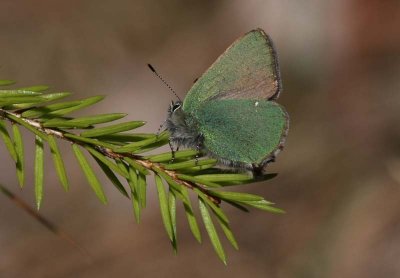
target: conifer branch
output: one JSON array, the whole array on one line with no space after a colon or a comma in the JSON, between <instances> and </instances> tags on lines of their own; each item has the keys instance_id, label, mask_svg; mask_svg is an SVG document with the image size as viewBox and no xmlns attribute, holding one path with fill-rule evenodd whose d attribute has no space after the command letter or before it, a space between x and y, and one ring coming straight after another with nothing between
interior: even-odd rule
<instances>
[{"instance_id":1,"label":"conifer branch","mask_svg":"<svg viewBox=\"0 0 400 278\"><path fill-rule=\"evenodd\" d=\"M49 146L57 173L64 189L68 190L69 186L68 175L55 139L66 141L72 143L72 149L90 185L101 202L106 203L107 199L100 182L82 149L94 159L114 186L125 196L131 199L135 218L139 223L142 209L146 207L147 178L151 172L155 179L163 222L173 248L177 251L176 216L176 204L178 200L183 203L189 226L195 238L200 242L201 236L188 191L197 196L199 209L207 232L216 251L221 260L226 264L226 257L211 217L213 214L229 242L237 249L237 243L229 226L229 221L220 205L226 203L245 211L250 207L277 213L283 212L261 196L245 193L225 191L224 187L274 178L277 174L269 174L257 179L247 173L227 173L216 167L217 161L200 155L194 150L177 151L173 163L171 152L156 154L147 153L169 143L168 133L164 132L158 135L149 133L136 133L132 131L144 125L144 121L136 121L113 123L127 115L120 113L114 113L75 118L68 115L73 112L85 108L103 100L102 95L79 100L59 102L60 99L67 97L70 93L43 93L49 88L45 86L35 86L26 88L0 90L0 134L16 166L18 180L21 187L24 185L25 159L24 149L19 127L24 127L36 136L35 175L35 188L36 204L39 209L43 199L44 191L43 181L44 145ZM12 125L12 137L8 130L6 121ZM11 85L12 81L0 81L0 85ZM126 181L129 190L122 184L121 179ZM98 124L112 123L99 128ZM168 187L168 194L164 191Z\"/></svg>"}]
</instances>

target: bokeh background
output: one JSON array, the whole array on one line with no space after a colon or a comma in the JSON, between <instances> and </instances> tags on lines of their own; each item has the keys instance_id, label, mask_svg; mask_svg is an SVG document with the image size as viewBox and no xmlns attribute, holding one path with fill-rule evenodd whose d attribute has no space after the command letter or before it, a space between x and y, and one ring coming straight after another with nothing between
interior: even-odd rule
<instances>
[{"instance_id":1,"label":"bokeh background","mask_svg":"<svg viewBox=\"0 0 400 278\"><path fill-rule=\"evenodd\" d=\"M71 245L55 236L4 196L0 194L0 277L316 277L400 277L400 37L400 4L399 0L271 1L156 1L107 1L1 0L0 5L0 77L18 80L20 85L49 84L56 91L73 91L76 98L100 94L108 95L106 99L83 113L127 112L131 120L146 120L148 124L141 131L154 132L165 118L169 102L173 97L165 86L148 70L146 63L152 63L183 98L195 79L240 35L257 27L263 28L274 39L280 58L284 89L279 102L286 107L291 117L291 125L286 147L269 171L279 173L278 177L270 181L246 186L240 190L261 194L287 211L286 215L276 215L254 210L249 214L225 207L240 246L238 253L224 241L228 257L227 268L218 260L205 234L203 245L197 244L191 235L180 207L178 215L179 253L174 256L163 228L153 184L149 186L148 207L139 226L134 221L130 203L102 177L109 200L108 206L101 205L89 187L75 160L68 144L61 144L72 183L71 191L65 194L59 185L51 160L47 159L45 180L45 197L41 213L56 224L90 253L89 259ZM18 189L13 165L1 143L0 183L34 206L32 177L33 137L26 132L28 182L24 191Z\"/></svg>"}]
</instances>

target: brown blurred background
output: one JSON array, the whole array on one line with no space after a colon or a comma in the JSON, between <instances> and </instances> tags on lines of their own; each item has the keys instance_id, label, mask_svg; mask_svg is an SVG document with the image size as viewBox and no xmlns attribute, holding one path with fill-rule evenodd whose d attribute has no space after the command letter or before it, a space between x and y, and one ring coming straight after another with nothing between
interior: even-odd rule
<instances>
[{"instance_id":1,"label":"brown blurred background","mask_svg":"<svg viewBox=\"0 0 400 278\"><path fill-rule=\"evenodd\" d=\"M0 194L0 277L308 277L400 277L400 105L400 4L399 0L279 1L127 1L56 1L52 0L32 1L1 0L0 6L0 78L18 80L20 85L50 84L54 90L74 91L75 98L99 94L108 95L107 99L83 113L129 112L127 119L144 120L148 122L143 131L154 132L165 118L167 108L172 97L168 90L145 66L151 62L183 98L193 82L238 36L260 26L274 39L280 57L284 91L279 102L286 107L291 117L291 126L285 150L270 169L280 175L269 182L245 186L242 190L263 195L287 211L286 215L274 215L259 211L248 214L226 207L241 250L237 253L224 241L228 257L228 268L218 260L205 233L203 245L197 244L190 233L180 206L178 216L179 253L174 256L163 228L154 189L151 182L148 199L149 203L139 226L134 221L130 203L103 178L110 204L102 206L89 187L67 144L61 144L72 183L71 191L65 194L59 185L51 159L46 160L45 197L41 213L69 234L92 255L88 261L77 249L55 236ZM14 167L1 143L0 152L2 158L0 181L33 206L33 137L26 132L28 183L23 191L18 190Z\"/></svg>"}]
</instances>

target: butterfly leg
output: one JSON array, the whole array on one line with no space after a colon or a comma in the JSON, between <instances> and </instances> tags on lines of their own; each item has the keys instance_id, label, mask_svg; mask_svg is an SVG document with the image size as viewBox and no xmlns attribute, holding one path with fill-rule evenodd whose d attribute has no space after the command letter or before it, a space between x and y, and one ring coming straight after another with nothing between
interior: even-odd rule
<instances>
[{"instance_id":1,"label":"butterfly leg","mask_svg":"<svg viewBox=\"0 0 400 278\"><path fill-rule=\"evenodd\" d=\"M269 159L263 162L262 165L252 164L252 171L255 177L261 177L264 173L265 175L265 170L268 164L274 162L275 162L276 158L275 154L274 156L273 154Z\"/></svg>"},{"instance_id":2,"label":"butterfly leg","mask_svg":"<svg viewBox=\"0 0 400 278\"><path fill-rule=\"evenodd\" d=\"M195 163L196 167L198 164L199 158L200 148L201 148L200 144L197 144L196 147Z\"/></svg>"},{"instance_id":3,"label":"butterfly leg","mask_svg":"<svg viewBox=\"0 0 400 278\"><path fill-rule=\"evenodd\" d=\"M173 162L175 159L175 151L173 147L173 143L172 145L171 141L169 141L169 145L171 152L172 157L170 161L170 163L174 163Z\"/></svg>"},{"instance_id":4,"label":"butterfly leg","mask_svg":"<svg viewBox=\"0 0 400 278\"><path fill-rule=\"evenodd\" d=\"M266 164L268 164L276 161L276 156L274 155L272 155L270 159L267 160Z\"/></svg>"},{"instance_id":5,"label":"butterfly leg","mask_svg":"<svg viewBox=\"0 0 400 278\"><path fill-rule=\"evenodd\" d=\"M202 147L204 139L203 135L201 133L197 138L196 148L195 165L197 166L198 164L200 151Z\"/></svg>"},{"instance_id":6,"label":"butterfly leg","mask_svg":"<svg viewBox=\"0 0 400 278\"><path fill-rule=\"evenodd\" d=\"M263 174L263 167L255 164L252 164L252 169L253 167L252 171L253 177L261 177Z\"/></svg>"}]
</instances>

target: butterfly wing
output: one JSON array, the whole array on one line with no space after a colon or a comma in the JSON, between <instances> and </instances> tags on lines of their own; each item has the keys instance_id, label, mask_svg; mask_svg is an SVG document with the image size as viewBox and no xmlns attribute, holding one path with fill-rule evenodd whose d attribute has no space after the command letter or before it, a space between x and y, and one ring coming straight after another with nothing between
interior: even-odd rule
<instances>
[{"instance_id":1,"label":"butterfly wing","mask_svg":"<svg viewBox=\"0 0 400 278\"><path fill-rule=\"evenodd\" d=\"M261 100L227 99L224 100L208 102L201 106L196 113L199 117L197 119L199 128L204 138L204 147L214 156L227 161L239 164L251 164L261 165L275 154L276 150L280 149L283 145L288 128L288 116L283 107L273 101Z\"/></svg>"},{"instance_id":2,"label":"butterfly wing","mask_svg":"<svg viewBox=\"0 0 400 278\"><path fill-rule=\"evenodd\" d=\"M256 29L246 34L233 43L196 82L187 94L183 104L183 110L193 112L207 100L212 98L221 99L276 99L279 94L281 86L279 70L276 52L272 42L268 35L262 29Z\"/></svg>"}]
</instances>

